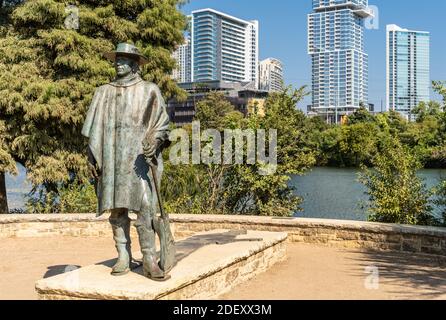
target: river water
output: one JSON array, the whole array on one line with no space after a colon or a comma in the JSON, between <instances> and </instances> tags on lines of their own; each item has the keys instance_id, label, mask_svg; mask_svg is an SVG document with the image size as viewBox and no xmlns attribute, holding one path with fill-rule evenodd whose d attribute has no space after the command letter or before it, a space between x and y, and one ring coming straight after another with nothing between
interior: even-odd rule
<instances>
[{"instance_id":1,"label":"river water","mask_svg":"<svg viewBox=\"0 0 446 320\"><path fill-rule=\"evenodd\" d=\"M297 212L295 216L302 217L353 220L367 220L367 215L361 207L361 203L367 200L364 187L357 180L358 170L354 169L324 168L314 168L304 176L294 176L291 181L291 185L296 186L296 193L304 198L302 206L304 212ZM23 167L19 167L19 176L13 177L8 175L6 180L8 193L8 201L10 209L24 209L24 196L31 190L31 186L26 181L26 173ZM438 184L441 178L446 179L446 170L423 170L418 174L425 179L426 184L429 188Z\"/></svg>"},{"instance_id":2,"label":"river water","mask_svg":"<svg viewBox=\"0 0 446 320\"><path fill-rule=\"evenodd\" d=\"M367 199L364 186L358 182L358 169L324 168L313 168L313 170L304 176L294 176L291 181L291 185L296 188L296 193L304 198L304 203L300 206L305 210L302 212L297 212L296 216L301 217L352 220L356 220L363 221L367 220L367 214L364 209L361 209L361 203L364 203ZM441 179L446 179L446 170L426 169L419 172L419 176L425 179L425 183L428 188L438 185ZM437 214L439 209L436 209Z\"/></svg>"}]
</instances>

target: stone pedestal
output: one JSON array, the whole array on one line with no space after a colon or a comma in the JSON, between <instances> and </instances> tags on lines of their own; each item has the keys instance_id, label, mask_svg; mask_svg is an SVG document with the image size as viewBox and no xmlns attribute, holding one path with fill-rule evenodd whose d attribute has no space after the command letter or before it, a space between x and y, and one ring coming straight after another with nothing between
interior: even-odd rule
<instances>
[{"instance_id":1,"label":"stone pedestal","mask_svg":"<svg viewBox=\"0 0 446 320\"><path fill-rule=\"evenodd\" d=\"M66 273L38 281L35 286L40 299L48 300L55 299L151 300L164 299L213 299L229 291L235 286L254 277L258 274L266 271L276 263L286 258L286 233L255 231L241 232L225 230L216 230L211 232L201 233L177 243L177 250L178 264L171 273L172 278L165 282L155 282L143 276L141 268L135 270L124 276L116 277L110 275L113 260L85 267Z\"/></svg>"}]
</instances>

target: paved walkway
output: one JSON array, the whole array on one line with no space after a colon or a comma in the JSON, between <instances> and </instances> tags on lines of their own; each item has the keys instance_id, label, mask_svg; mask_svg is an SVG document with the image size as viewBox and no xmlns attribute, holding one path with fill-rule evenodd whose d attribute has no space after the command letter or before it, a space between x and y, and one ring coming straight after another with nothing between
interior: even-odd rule
<instances>
[{"instance_id":1,"label":"paved walkway","mask_svg":"<svg viewBox=\"0 0 446 320\"><path fill-rule=\"evenodd\" d=\"M376 253L320 247L312 245L290 244L288 248L288 260L277 265L271 270L236 288L220 298L224 299L308 299L446 299L446 261L407 254L391 253ZM53 238L3 239L1 243L0 256L0 299L36 299L34 284L36 280L61 273L73 266L84 266L108 259L115 256L113 240L108 238L85 238L51 237ZM135 245L135 252L140 249Z\"/></svg>"},{"instance_id":2,"label":"paved walkway","mask_svg":"<svg viewBox=\"0 0 446 320\"><path fill-rule=\"evenodd\" d=\"M248 283L236 288L230 293L221 298L226 299L251 299L260 300L264 299L305 300L310 299L321 300L353 300L359 299L364 300L377 299L381 300L404 299L446 299L446 259L434 259L408 254L390 253L363 252L356 250L349 250L321 247L311 245L291 244L288 248L288 260L275 266L268 272L260 275Z\"/></svg>"}]
</instances>

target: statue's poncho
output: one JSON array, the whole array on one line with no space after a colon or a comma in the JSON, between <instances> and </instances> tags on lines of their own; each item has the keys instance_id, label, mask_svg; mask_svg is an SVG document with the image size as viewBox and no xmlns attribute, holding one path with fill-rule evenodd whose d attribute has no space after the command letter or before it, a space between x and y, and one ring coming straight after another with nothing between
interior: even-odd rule
<instances>
[{"instance_id":1,"label":"statue's poncho","mask_svg":"<svg viewBox=\"0 0 446 320\"><path fill-rule=\"evenodd\" d=\"M159 89L155 84L145 82L138 76L126 83L113 82L97 89L88 112L82 132L83 135L89 138L89 147L102 173L97 185L98 201L98 216L110 209L124 208L137 212L141 211L143 200L152 205L156 204L156 195L153 189L153 179L143 155L143 147L142 143L146 136L150 136L152 142L157 138L163 141L168 140L168 131L169 119L164 102ZM161 155L158 155L158 176L161 177L163 167Z\"/></svg>"}]
</instances>

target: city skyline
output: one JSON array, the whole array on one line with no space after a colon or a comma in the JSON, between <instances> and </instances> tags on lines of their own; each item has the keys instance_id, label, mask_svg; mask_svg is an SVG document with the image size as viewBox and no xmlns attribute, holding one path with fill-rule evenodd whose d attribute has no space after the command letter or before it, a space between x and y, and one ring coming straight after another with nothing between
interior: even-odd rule
<instances>
[{"instance_id":1,"label":"city skyline","mask_svg":"<svg viewBox=\"0 0 446 320\"><path fill-rule=\"evenodd\" d=\"M311 59L307 54L307 16L312 10L312 0L299 1L289 0L281 0L279 4L262 0L256 1L256 7L251 6L249 1L227 0L223 1L209 0L193 0L189 4L182 6L181 10L186 14L190 14L191 11L209 7L248 20L257 19L261 25L259 39L260 61L271 56L283 61L285 84L297 87L306 84L311 91ZM386 24L398 24L410 29L430 31L431 36L431 75L430 80L446 80L446 65L442 62L446 53L446 45L441 22L442 14L446 9L446 3L434 0L425 0L429 2L435 2L435 6L425 5L421 6L414 1L392 0L371 0L368 4L377 6L379 10L379 28L375 30L365 30L365 50L369 56L369 102L375 104L375 111L381 111L381 102L384 110L386 106ZM307 104L311 104L311 97L307 97L299 106L302 110L306 109ZM431 93L431 99L439 100L439 97Z\"/></svg>"}]
</instances>

